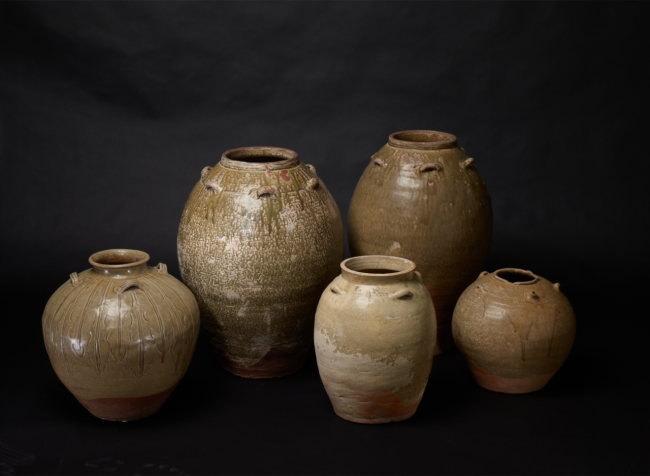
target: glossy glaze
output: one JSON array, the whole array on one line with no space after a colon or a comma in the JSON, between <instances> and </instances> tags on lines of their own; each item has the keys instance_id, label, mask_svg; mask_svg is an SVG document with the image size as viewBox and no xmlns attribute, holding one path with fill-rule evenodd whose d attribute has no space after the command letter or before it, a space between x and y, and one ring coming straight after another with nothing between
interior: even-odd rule
<instances>
[{"instance_id":1,"label":"glossy glaze","mask_svg":"<svg viewBox=\"0 0 650 476\"><path fill-rule=\"evenodd\" d=\"M431 369L436 339L435 313L432 301L413 262L400 258L381 256L364 256L349 259L341 263L341 273L323 293L316 314L314 337L319 372L335 411L341 418L360 423L381 423L404 420L414 414L423 395Z\"/></svg>"},{"instance_id":2,"label":"glossy glaze","mask_svg":"<svg viewBox=\"0 0 650 476\"><path fill-rule=\"evenodd\" d=\"M476 163L457 145L455 136L437 131L406 131L390 135L388 143L372 157L354 192L348 218L348 236L352 255L386 255L403 257L415 262L434 301L438 323L438 353L453 346L450 324L455 304L459 296L483 268L490 248L492 232L492 213L490 197L476 167Z\"/></svg>"},{"instance_id":3,"label":"glossy glaze","mask_svg":"<svg viewBox=\"0 0 650 476\"><path fill-rule=\"evenodd\" d=\"M343 257L343 229L338 207L312 166L303 164L294 151L270 147L249 147L226 152L216 167L206 167L185 206L178 233L178 256L183 278L198 298L202 316L202 324L224 368L237 375L252 378L278 377L294 372L302 366L311 346L315 310L322 291L338 273L338 266Z\"/></svg>"},{"instance_id":4,"label":"glossy glaze","mask_svg":"<svg viewBox=\"0 0 650 476\"><path fill-rule=\"evenodd\" d=\"M478 384L490 390L507 393L525 393L541 389L562 365L571 350L576 332L576 324L574 312L568 300L560 290L560 286L530 272L517 269L503 269L492 273L483 272L462 294L455 309L452 325L454 338Z\"/></svg>"},{"instance_id":5,"label":"glossy glaze","mask_svg":"<svg viewBox=\"0 0 650 476\"><path fill-rule=\"evenodd\" d=\"M189 289L167 272L167 267L161 263L155 268L147 267L149 256L141 251L119 249L95 253L90 259L91 269L73 275L51 297L45 309L42 321L45 344L54 370L62 382L87 409L97 417L112 420L131 420L148 416L156 412L186 372L194 351L200 324L198 304Z\"/></svg>"}]
</instances>

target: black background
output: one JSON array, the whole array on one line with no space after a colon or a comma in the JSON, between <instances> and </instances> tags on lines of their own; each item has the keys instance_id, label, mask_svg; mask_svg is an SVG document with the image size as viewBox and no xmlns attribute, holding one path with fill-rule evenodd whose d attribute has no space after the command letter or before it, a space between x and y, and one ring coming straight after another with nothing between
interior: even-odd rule
<instances>
[{"instance_id":1,"label":"black background","mask_svg":"<svg viewBox=\"0 0 650 476\"><path fill-rule=\"evenodd\" d=\"M434 3L416 2L280 3L153 3L4 3L0 4L0 131L3 274L0 416L0 474L411 473L644 474L650 472L647 312L636 306L647 300L647 234L640 231L648 221L648 96L647 3ZM282 379L250 381L223 372L202 336L186 378L156 416L131 423L104 422L89 415L59 382L49 364L40 329L41 313L50 295L75 271L87 270L91 253L112 247L147 250L154 264L163 261L178 278L175 237L183 205L204 166L216 164L224 150L249 145L272 145L296 150L305 163L312 163L338 203L345 222L352 193L362 171L390 133L407 129L431 129L453 133L474 160L492 195L495 237L486 270L519 266L559 283L576 310L579 335L565 366L541 392L516 396L488 392L474 384L457 351L436 357L428 389L414 418L400 423L372 426L349 423L334 415L312 356L303 371Z\"/></svg>"}]
</instances>

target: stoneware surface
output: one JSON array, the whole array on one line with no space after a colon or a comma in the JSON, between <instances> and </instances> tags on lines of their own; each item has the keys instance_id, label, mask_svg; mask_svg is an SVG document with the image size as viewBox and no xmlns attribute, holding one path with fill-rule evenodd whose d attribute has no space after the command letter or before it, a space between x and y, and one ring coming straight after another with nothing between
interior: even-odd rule
<instances>
[{"instance_id":1,"label":"stoneware surface","mask_svg":"<svg viewBox=\"0 0 650 476\"><path fill-rule=\"evenodd\" d=\"M432 364L436 339L436 318L432 301L413 262L401 258L381 256L364 256L349 259L341 263L341 273L323 293L316 314L314 337L319 372L335 411L341 418L360 423L383 423L407 419L414 414L425 390Z\"/></svg>"},{"instance_id":2,"label":"stoneware surface","mask_svg":"<svg viewBox=\"0 0 650 476\"><path fill-rule=\"evenodd\" d=\"M204 328L225 369L237 375L252 378L266 378L287 375L301 368L311 346L315 310L324 288L337 274L344 250L344 240L341 216L334 200L312 166L303 164L294 151L269 147L249 147L226 152L217 166L204 169L185 206L178 233L178 257L183 278L198 299Z\"/></svg>"},{"instance_id":3,"label":"stoneware surface","mask_svg":"<svg viewBox=\"0 0 650 476\"><path fill-rule=\"evenodd\" d=\"M568 300L560 290L560 286L530 272L518 269L502 269L493 273L483 272L462 294L455 309L452 323L454 339L478 384L487 389L505 393L526 393L541 389L560 368L570 352L575 338L576 324L574 312Z\"/></svg>"},{"instance_id":4,"label":"stoneware surface","mask_svg":"<svg viewBox=\"0 0 650 476\"><path fill-rule=\"evenodd\" d=\"M55 292L47 303L42 319L45 344L53 367L60 380L93 415L103 419L127 421L149 416L158 410L186 372L193 354L200 326L198 304L189 289L167 272L167 267L161 263L155 268L148 267L149 254L140 251L116 249L95 253L89 260L93 267L78 274L73 272L70 279Z\"/></svg>"},{"instance_id":5,"label":"stoneware surface","mask_svg":"<svg viewBox=\"0 0 650 476\"><path fill-rule=\"evenodd\" d=\"M451 319L456 301L463 291L483 268L490 248L492 233L492 213L491 202L485 184L478 173L474 159L467 156L464 149L457 146L456 137L450 134L434 131L405 131L392 134L388 143L372 157L356 188L351 202L348 219L348 234L352 255L386 255L403 257L415 262L434 301L438 323L437 354L454 346L451 331Z\"/></svg>"}]
</instances>

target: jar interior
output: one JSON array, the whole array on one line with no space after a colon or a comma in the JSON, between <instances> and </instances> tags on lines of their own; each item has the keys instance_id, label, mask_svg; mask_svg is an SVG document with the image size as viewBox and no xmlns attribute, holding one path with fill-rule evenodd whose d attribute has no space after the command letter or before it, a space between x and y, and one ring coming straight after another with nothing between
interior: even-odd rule
<instances>
[{"instance_id":1,"label":"jar interior","mask_svg":"<svg viewBox=\"0 0 650 476\"><path fill-rule=\"evenodd\" d=\"M344 261L343 264L347 270L357 273L383 275L407 272L415 268L415 264L408 260L402 258L385 256L359 256Z\"/></svg>"},{"instance_id":2,"label":"jar interior","mask_svg":"<svg viewBox=\"0 0 650 476\"><path fill-rule=\"evenodd\" d=\"M428 142L449 141L455 138L438 132L432 131L407 131L405 132L397 133L393 135L394 138L401 141L410 142Z\"/></svg>"},{"instance_id":3,"label":"jar interior","mask_svg":"<svg viewBox=\"0 0 650 476\"><path fill-rule=\"evenodd\" d=\"M99 252L92 255L90 259L90 262L95 265L112 266L122 266L147 261L150 259L148 254L137 250L113 249L115 250L108 250Z\"/></svg>"},{"instance_id":4,"label":"jar interior","mask_svg":"<svg viewBox=\"0 0 650 476\"><path fill-rule=\"evenodd\" d=\"M522 270L507 269L503 270L500 270L495 273L499 278L512 284L528 283L534 281L536 277L532 273Z\"/></svg>"}]
</instances>

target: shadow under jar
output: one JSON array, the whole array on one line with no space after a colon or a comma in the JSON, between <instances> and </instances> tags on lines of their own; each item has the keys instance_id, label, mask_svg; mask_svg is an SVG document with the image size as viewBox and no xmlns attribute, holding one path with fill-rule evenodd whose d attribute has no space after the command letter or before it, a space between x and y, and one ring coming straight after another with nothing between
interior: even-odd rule
<instances>
[{"instance_id":1,"label":"shadow under jar","mask_svg":"<svg viewBox=\"0 0 650 476\"><path fill-rule=\"evenodd\" d=\"M570 352L575 338L576 326L575 314L569 301L561 291L559 283L554 284L530 271L510 268L499 270L493 273L482 272L476 281L463 292L455 309L452 323L454 339L477 383L486 389L498 392L515 394L532 392L541 389L561 367Z\"/></svg>"},{"instance_id":2,"label":"shadow under jar","mask_svg":"<svg viewBox=\"0 0 650 476\"><path fill-rule=\"evenodd\" d=\"M451 319L457 298L483 268L490 249L492 233L492 212L490 196L474 162L457 143L455 135L437 131L413 130L390 134L388 143L372 157L357 185L350 206L348 220L348 237L352 255L385 255L402 257L415 262L435 305L438 329L436 354L452 348Z\"/></svg>"},{"instance_id":3,"label":"shadow under jar","mask_svg":"<svg viewBox=\"0 0 650 476\"><path fill-rule=\"evenodd\" d=\"M347 259L341 263L341 273L323 293L316 314L314 337L318 366L321 378L337 415L347 420L360 423L384 423L407 419L415 413L426 387L432 364L436 339L436 318L433 303L412 261L400 258L383 256L365 256Z\"/></svg>"},{"instance_id":4,"label":"shadow under jar","mask_svg":"<svg viewBox=\"0 0 650 476\"><path fill-rule=\"evenodd\" d=\"M140 419L154 414L166 400L184 375L191 361L199 331L200 323L198 304L188 288L167 272L167 266L161 263L155 269L147 266L149 255L141 251L114 249L93 254L89 259L92 269L70 275L70 279L55 292L47 303L42 320L44 340L51 363L60 380L89 412L102 419L125 421Z\"/></svg>"},{"instance_id":5,"label":"shadow under jar","mask_svg":"<svg viewBox=\"0 0 650 476\"><path fill-rule=\"evenodd\" d=\"M205 167L185 206L178 231L178 258L183 279L197 297L201 311L202 325L224 368L235 375L250 378L271 378L290 374L302 368L311 346L315 310L322 291L336 275L344 250L343 227L338 207L313 167L302 163L294 151L273 147L246 147L225 152L216 167Z\"/></svg>"}]
</instances>

